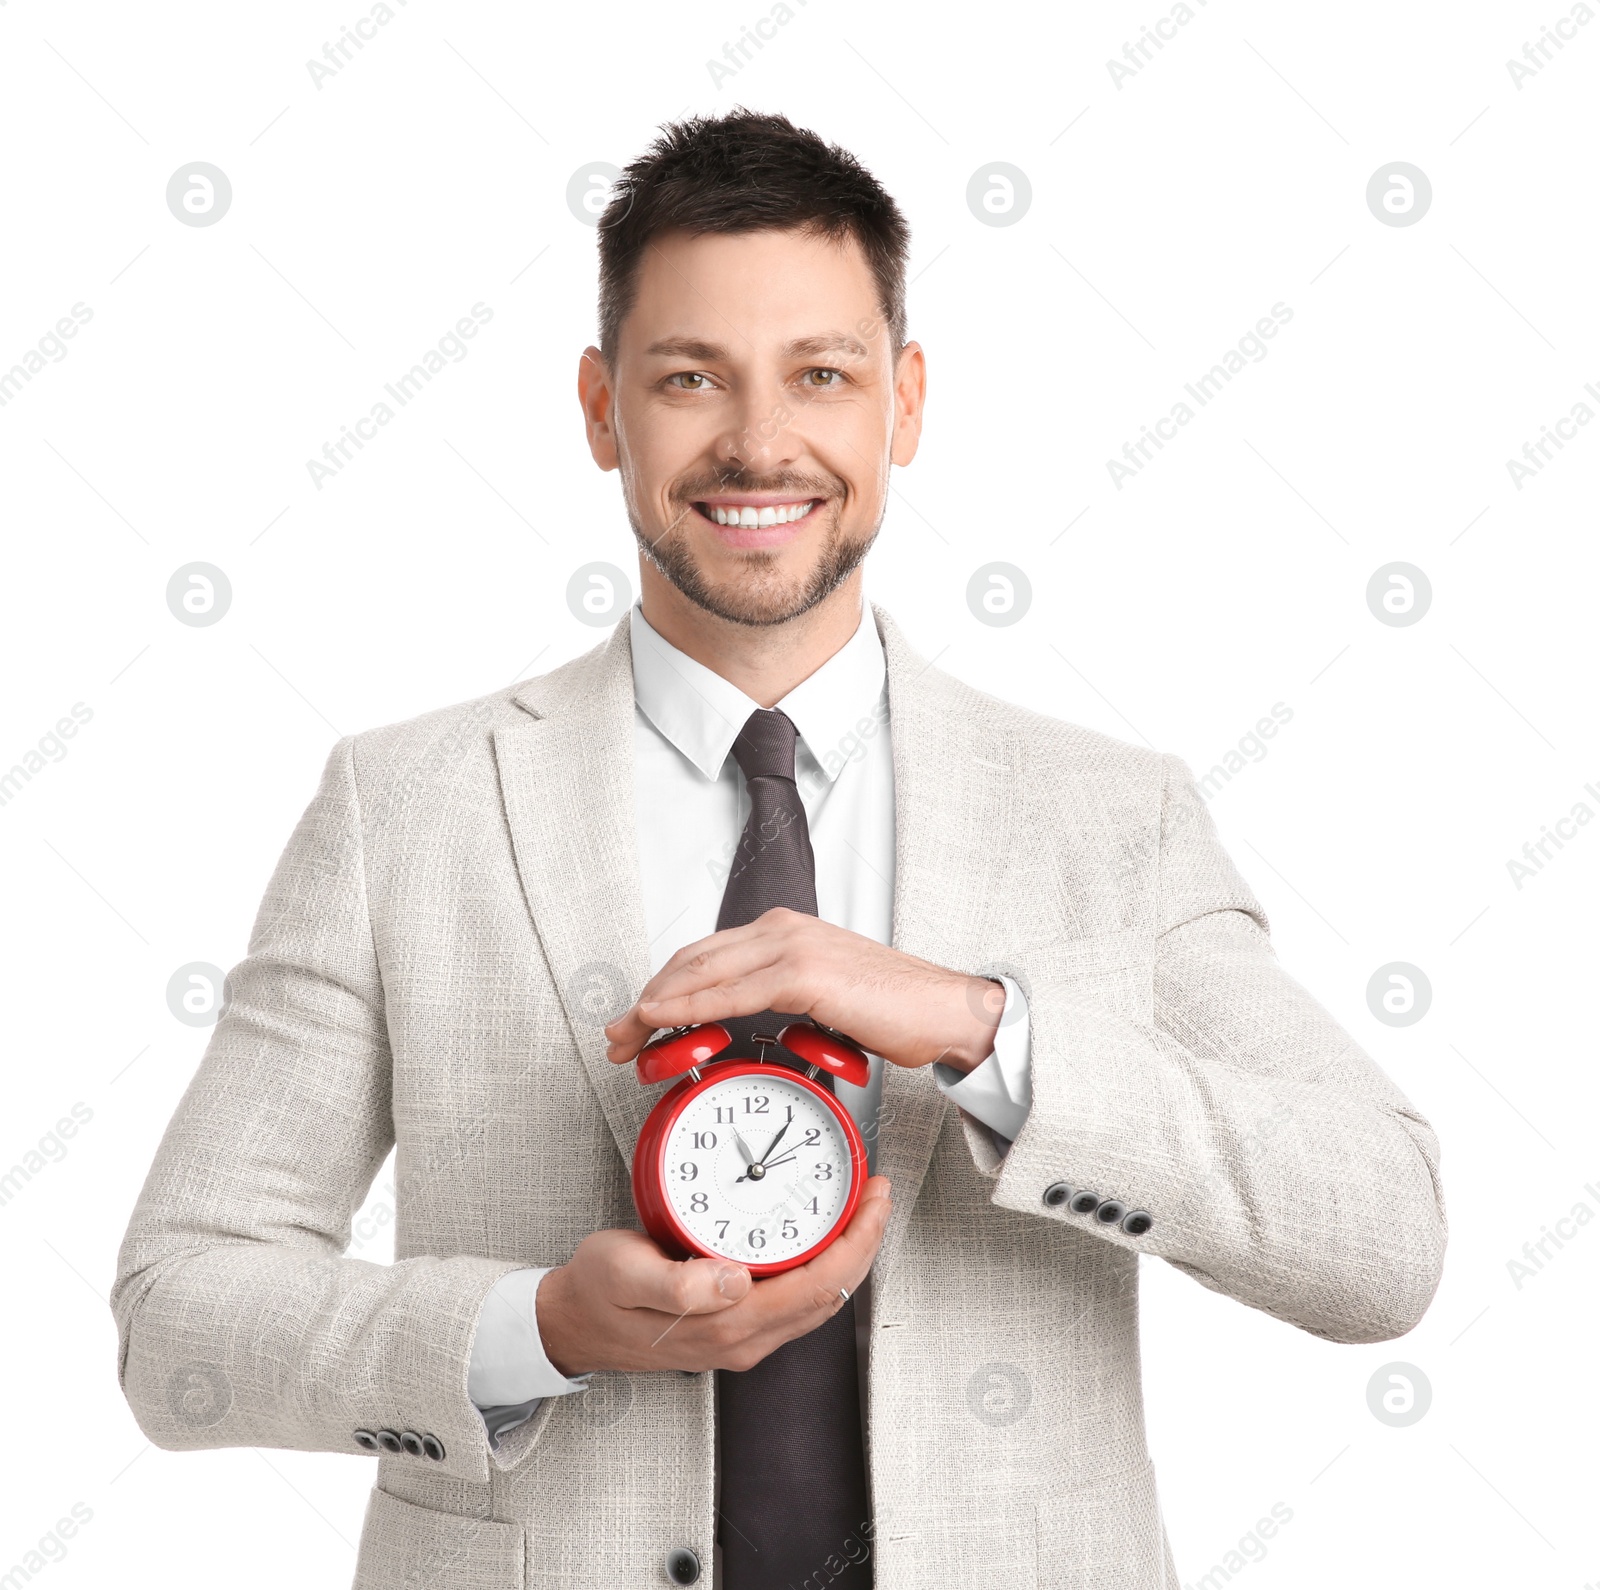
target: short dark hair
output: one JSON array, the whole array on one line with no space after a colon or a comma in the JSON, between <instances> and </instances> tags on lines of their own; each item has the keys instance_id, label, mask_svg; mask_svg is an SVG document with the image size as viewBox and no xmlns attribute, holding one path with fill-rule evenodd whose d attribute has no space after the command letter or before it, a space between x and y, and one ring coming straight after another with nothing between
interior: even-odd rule
<instances>
[{"instance_id":1,"label":"short dark hair","mask_svg":"<svg viewBox=\"0 0 1600 1590\"><path fill-rule=\"evenodd\" d=\"M906 343L905 278L910 228L892 197L853 155L777 114L758 113L739 106L721 117L696 117L664 125L654 144L623 171L599 224L600 283L599 304L600 349L608 365L615 361L619 328L633 302L640 260L653 237L676 228L694 234L735 234L771 229L802 229L836 242L850 236L861 246L873 274L895 358Z\"/></svg>"}]
</instances>

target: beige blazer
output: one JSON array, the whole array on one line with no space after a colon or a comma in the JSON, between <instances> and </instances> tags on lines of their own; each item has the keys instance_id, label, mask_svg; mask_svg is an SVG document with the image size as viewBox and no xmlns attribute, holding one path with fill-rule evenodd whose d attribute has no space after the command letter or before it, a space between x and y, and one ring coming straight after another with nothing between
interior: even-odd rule
<instances>
[{"instance_id":1,"label":"beige blazer","mask_svg":"<svg viewBox=\"0 0 1600 1590\"><path fill-rule=\"evenodd\" d=\"M276 870L206 1053L163 1138L121 1248L113 1293L121 1383L142 1431L162 1448L279 1447L362 1454L356 1430L401 1432L413 1449L379 1457L356 1570L358 1587L605 1590L667 1584L666 1553L694 1551L710 1585L714 1528L713 1374L597 1374L588 1392L550 1399L494 1453L466 1390L471 1339L482 1298L508 1269L562 1263L593 1229L635 1225L627 1166L655 1093L605 1059L601 1025L633 1000L649 971L632 806L633 701L628 623L584 657L490 696L340 740ZM1144 1435L1138 1353L1138 1254L1156 1254L1211 1288L1334 1342L1377 1342L1411 1330L1435 1293L1446 1236L1435 1133L1354 1041L1276 961L1262 908L1225 853L1185 763L989 697L927 664L875 606L887 657L897 825L893 944L953 969L1009 972L1026 990L1032 1025L1032 1113L1007 1157L920 1072L887 1065L879 1167L892 1177L897 1205L873 1274L865 1369L878 1590L1177 1590ZM356 1212L391 1146L397 1147L396 1263L344 1257ZM1142 1237L1061 1202L1062 1184L1152 1215Z\"/></svg>"}]
</instances>

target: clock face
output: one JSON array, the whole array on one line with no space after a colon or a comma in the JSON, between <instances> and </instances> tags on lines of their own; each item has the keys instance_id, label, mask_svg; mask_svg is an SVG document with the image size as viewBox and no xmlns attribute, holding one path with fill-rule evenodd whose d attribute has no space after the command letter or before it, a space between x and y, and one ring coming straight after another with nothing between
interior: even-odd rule
<instances>
[{"instance_id":1,"label":"clock face","mask_svg":"<svg viewBox=\"0 0 1600 1590\"><path fill-rule=\"evenodd\" d=\"M751 1266L781 1263L809 1252L831 1236L850 1200L855 1164L845 1129L827 1103L780 1067L765 1067L755 1072L714 1081L686 1104L665 1138L661 1161L661 1183L676 1218L702 1249Z\"/></svg>"}]
</instances>

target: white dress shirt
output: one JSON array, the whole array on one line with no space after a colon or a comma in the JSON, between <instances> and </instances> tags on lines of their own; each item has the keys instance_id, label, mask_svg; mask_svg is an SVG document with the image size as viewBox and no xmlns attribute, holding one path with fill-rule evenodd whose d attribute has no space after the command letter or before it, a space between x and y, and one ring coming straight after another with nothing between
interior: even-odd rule
<instances>
[{"instance_id":1,"label":"white dress shirt","mask_svg":"<svg viewBox=\"0 0 1600 1590\"><path fill-rule=\"evenodd\" d=\"M714 933L730 865L750 807L741 769L730 753L734 741L758 702L660 637L635 604L630 614L635 701L635 783L638 848L652 975L681 947ZM797 727L796 776L813 845L818 917L885 944L891 940L895 853L894 785L884 653L866 605L851 640L777 704ZM548 1360L536 1325L534 1294L547 1269L529 1268L505 1275L486 1298L475 1336L468 1381L469 1397L486 1415L492 1439L532 1415L542 1397L585 1389L588 1377L566 1378ZM1030 1037L1025 997L1014 981L1000 976L1007 995L992 1054L966 1076L940 1063L930 1068L940 1089L994 1132L1008 1149L1030 1106ZM836 1094L857 1122L875 1164L876 1119L885 1061L873 1055L866 1087L836 1081Z\"/></svg>"}]
</instances>

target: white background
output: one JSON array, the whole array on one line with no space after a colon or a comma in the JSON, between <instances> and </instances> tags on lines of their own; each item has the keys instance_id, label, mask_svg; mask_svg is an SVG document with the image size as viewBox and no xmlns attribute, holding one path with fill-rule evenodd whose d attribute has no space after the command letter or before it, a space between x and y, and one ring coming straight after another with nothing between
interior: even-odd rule
<instances>
[{"instance_id":1,"label":"white background","mask_svg":"<svg viewBox=\"0 0 1600 1590\"><path fill-rule=\"evenodd\" d=\"M208 1034L171 1016L165 990L178 967L238 961L263 887L336 737L498 688L595 645L565 600L572 571L596 559L635 567L615 481L589 462L573 393L577 354L594 334L595 235L565 201L580 167L630 160L664 118L741 103L783 111L856 152L899 199L915 230L909 314L932 370L925 443L897 486L867 580L926 657L983 688L1210 768L1280 701L1293 719L1212 801L1225 842L1268 909L1279 955L1404 1089L1442 1136L1452 1244L1436 1304L1404 1341L1360 1348L1323 1343L1148 1264L1144 1339L1150 1440L1181 1578L1193 1584L1280 1502L1294 1517L1234 1579L1269 1586L1580 1586L1598 1580L1595 1331L1600 1222L1587 1226L1519 1289L1507 1263L1580 1200L1600 1213L1593 990L1600 831L1588 825L1518 890L1506 863L1600 784L1594 702L1596 425L1517 489L1505 464L1597 384L1593 147L1600 27L1589 23L1520 86L1507 69L1562 5L1275 6L1213 0L1120 87L1106 68L1161 6L926 8L808 0L738 74L717 84L706 63L768 10L758 3L539 8L414 0L320 88L306 66L361 8L0 4L0 372L81 302L93 319L0 409L1 771L81 701L93 719L0 809L7 1042L0 1170L17 1162L78 1102L93 1118L0 1208L6 1437L0 1449L0 1574L81 1503L93 1516L42 1573L48 1584L348 1585L372 1460L274 1450L168 1454L147 1445L118 1392L108 1290L132 1202ZM305 464L480 301L494 317L424 393L321 490ZM1105 464L1279 302L1293 320L1159 456L1119 490ZM180 225L165 203L168 179L195 160L226 172L233 204L213 227ZM234 596L220 623L191 628L168 611L168 578L194 560L223 569ZM1010 627L979 623L965 597L974 570L998 559L1026 572L1033 606ZM1382 225L1365 202L1369 177L1396 160L1427 173L1432 208L1413 226ZM1433 605L1415 625L1381 624L1365 600L1373 571L1399 560L1427 573ZM981 225L965 202L969 178L995 160L1027 174L1033 203L1014 226ZM1396 960L1424 970L1434 998L1422 1021L1394 1028L1368 1009L1368 979ZM1368 1411L1368 1379L1400 1360L1432 1384L1427 1416L1394 1429Z\"/></svg>"}]
</instances>

